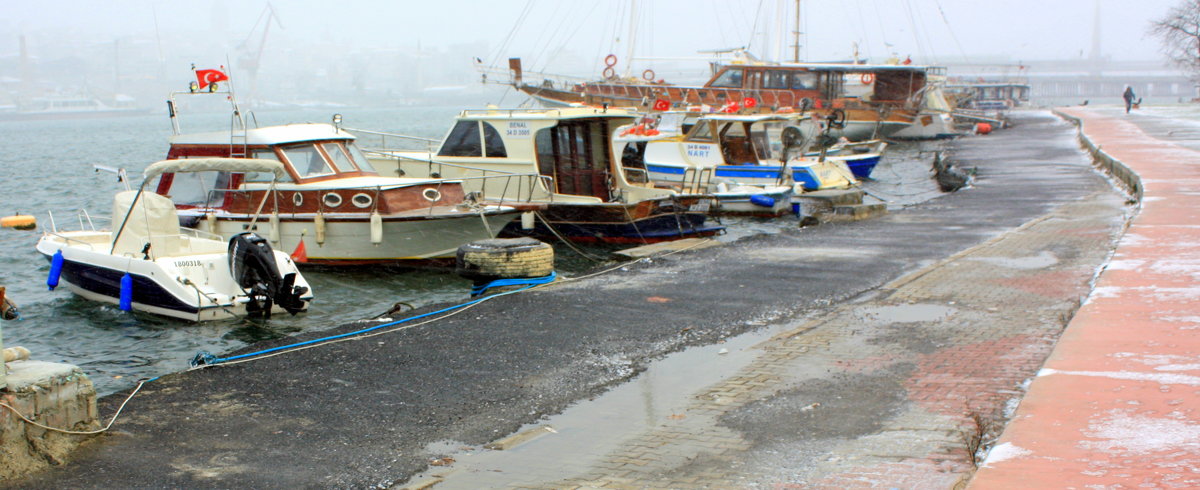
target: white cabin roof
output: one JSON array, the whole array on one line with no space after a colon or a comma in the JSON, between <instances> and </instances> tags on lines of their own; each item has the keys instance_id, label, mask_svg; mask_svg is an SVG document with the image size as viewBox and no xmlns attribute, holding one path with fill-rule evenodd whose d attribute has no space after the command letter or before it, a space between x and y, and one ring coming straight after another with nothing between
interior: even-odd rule
<instances>
[{"instance_id":1,"label":"white cabin roof","mask_svg":"<svg viewBox=\"0 0 1200 490\"><path fill-rule=\"evenodd\" d=\"M346 140L355 140L354 136L347 132L337 129L332 124L316 123L303 123L247 129L246 134L246 144L253 145L274 145L308 141L337 139ZM175 135L170 138L170 144L201 145L231 145L231 131L212 131L214 132L191 133Z\"/></svg>"},{"instance_id":2,"label":"white cabin roof","mask_svg":"<svg viewBox=\"0 0 1200 490\"><path fill-rule=\"evenodd\" d=\"M463 120L556 120L599 117L637 117L637 114L629 110L613 107L606 108L596 107L571 107L567 108L505 109L495 109L463 110L456 119Z\"/></svg>"}]
</instances>

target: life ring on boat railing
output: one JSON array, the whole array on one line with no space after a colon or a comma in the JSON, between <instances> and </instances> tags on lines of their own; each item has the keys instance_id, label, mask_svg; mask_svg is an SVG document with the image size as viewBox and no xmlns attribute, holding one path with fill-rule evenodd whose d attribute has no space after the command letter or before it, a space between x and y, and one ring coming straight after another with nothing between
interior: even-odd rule
<instances>
[{"instance_id":1,"label":"life ring on boat railing","mask_svg":"<svg viewBox=\"0 0 1200 490\"><path fill-rule=\"evenodd\" d=\"M304 202L304 198L302 192L294 192L292 196L292 201L295 207L301 207Z\"/></svg>"},{"instance_id":2,"label":"life ring on boat railing","mask_svg":"<svg viewBox=\"0 0 1200 490\"><path fill-rule=\"evenodd\" d=\"M325 206L330 207L337 207L341 205L343 201L342 197L336 193L331 192L324 195L322 200Z\"/></svg>"},{"instance_id":3,"label":"life ring on boat railing","mask_svg":"<svg viewBox=\"0 0 1200 490\"><path fill-rule=\"evenodd\" d=\"M373 202L373 200L371 196L365 193L358 193L351 197L351 202L355 207L360 208L367 208L371 206Z\"/></svg>"},{"instance_id":4,"label":"life ring on boat railing","mask_svg":"<svg viewBox=\"0 0 1200 490\"><path fill-rule=\"evenodd\" d=\"M653 82L655 78L655 72L651 69L646 69L642 74L644 80L648 81Z\"/></svg>"},{"instance_id":5,"label":"life ring on boat railing","mask_svg":"<svg viewBox=\"0 0 1200 490\"><path fill-rule=\"evenodd\" d=\"M605 79L611 79L615 77L615 71L613 67L610 66L605 68L602 74Z\"/></svg>"},{"instance_id":6,"label":"life ring on boat railing","mask_svg":"<svg viewBox=\"0 0 1200 490\"><path fill-rule=\"evenodd\" d=\"M609 54L604 59L606 67L611 68L615 66L618 60L617 56L614 54Z\"/></svg>"},{"instance_id":7,"label":"life ring on boat railing","mask_svg":"<svg viewBox=\"0 0 1200 490\"><path fill-rule=\"evenodd\" d=\"M869 85L874 82L875 77L873 73L864 73L860 76L860 80L863 85Z\"/></svg>"},{"instance_id":8,"label":"life ring on boat railing","mask_svg":"<svg viewBox=\"0 0 1200 490\"><path fill-rule=\"evenodd\" d=\"M434 188L427 188L422 192L422 196L427 200L431 202L436 202L441 199L442 195L441 195L440 191Z\"/></svg>"}]
</instances>

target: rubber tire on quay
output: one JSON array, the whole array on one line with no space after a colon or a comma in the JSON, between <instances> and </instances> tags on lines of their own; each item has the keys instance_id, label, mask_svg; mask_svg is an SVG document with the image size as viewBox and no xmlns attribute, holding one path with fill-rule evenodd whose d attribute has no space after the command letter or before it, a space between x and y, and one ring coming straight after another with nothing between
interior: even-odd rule
<instances>
[{"instance_id":1,"label":"rubber tire on quay","mask_svg":"<svg viewBox=\"0 0 1200 490\"><path fill-rule=\"evenodd\" d=\"M459 247L456 254L456 273L462 277L478 281L514 278L534 278L548 276L554 271L554 250L550 245L531 238L488 239L471 242Z\"/></svg>"}]
</instances>

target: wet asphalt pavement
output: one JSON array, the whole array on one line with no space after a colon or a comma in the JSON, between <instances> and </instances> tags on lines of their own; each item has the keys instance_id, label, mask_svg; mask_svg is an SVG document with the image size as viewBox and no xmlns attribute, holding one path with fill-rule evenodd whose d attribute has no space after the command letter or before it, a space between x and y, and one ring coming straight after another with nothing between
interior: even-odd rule
<instances>
[{"instance_id":1,"label":"wet asphalt pavement","mask_svg":"<svg viewBox=\"0 0 1200 490\"><path fill-rule=\"evenodd\" d=\"M483 445L629 379L658 357L694 345L711 344L745 332L819 312L856 297L865 297L890 280L995 237L1059 206L1109 187L1103 177L1095 173L1076 143L1074 127L1045 112L1015 113L1016 126L986 137L963 138L950 144L950 157L957 165L979 169L975 187L900 209L875 220L789 229L777 234L751 236L721 247L697 250L633 264L604 275L484 302L446 319L384 335L333 344L252 362L166 376L145 386L110 433L86 445L71 463L13 484L27 487L62 488L207 487L388 487L427 469L430 460L443 455L426 451L432 443L449 440L466 445ZM101 400L101 414L111 414L128 393L119 393ZM745 432L770 438L771 426L757 427L749 420L737 422ZM371 324L356 322L318 336L360 329ZM288 339L257 346L255 350L298 340Z\"/></svg>"}]
</instances>

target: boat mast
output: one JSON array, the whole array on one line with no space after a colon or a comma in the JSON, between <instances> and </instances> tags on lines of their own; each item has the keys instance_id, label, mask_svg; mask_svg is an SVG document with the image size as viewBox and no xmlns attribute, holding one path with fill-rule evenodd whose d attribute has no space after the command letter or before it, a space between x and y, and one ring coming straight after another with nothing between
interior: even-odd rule
<instances>
[{"instance_id":1,"label":"boat mast","mask_svg":"<svg viewBox=\"0 0 1200 490\"><path fill-rule=\"evenodd\" d=\"M793 35L794 39L793 50L794 48L793 58L793 62L799 63L800 59L800 8L800 0L795 0L795 21Z\"/></svg>"},{"instance_id":2,"label":"boat mast","mask_svg":"<svg viewBox=\"0 0 1200 490\"><path fill-rule=\"evenodd\" d=\"M626 66L624 75L627 79L632 76L632 62L634 51L636 28L636 22L637 0L630 0L629 25L629 32L627 38L627 43Z\"/></svg>"}]
</instances>

